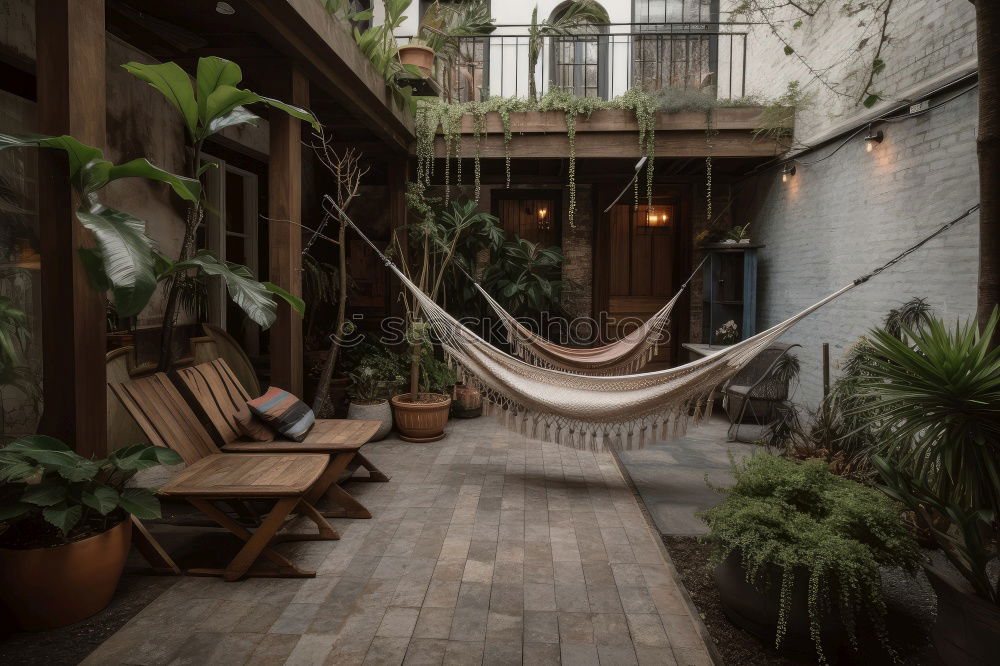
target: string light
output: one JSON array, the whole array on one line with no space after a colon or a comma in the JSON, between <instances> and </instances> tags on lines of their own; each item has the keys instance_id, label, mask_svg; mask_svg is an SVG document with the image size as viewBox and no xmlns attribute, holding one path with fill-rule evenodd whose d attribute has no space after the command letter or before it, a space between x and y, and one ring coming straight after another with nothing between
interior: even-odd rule
<instances>
[{"instance_id":1,"label":"string light","mask_svg":"<svg viewBox=\"0 0 1000 666\"><path fill-rule=\"evenodd\" d=\"M882 130L879 130L873 134L871 125L869 123L867 135L865 138L866 148L866 152L872 152L875 146L876 145L881 143L884 139L884 134Z\"/></svg>"},{"instance_id":2,"label":"string light","mask_svg":"<svg viewBox=\"0 0 1000 666\"><path fill-rule=\"evenodd\" d=\"M796 172L796 168L794 164L786 164L782 170L782 182L787 182Z\"/></svg>"}]
</instances>

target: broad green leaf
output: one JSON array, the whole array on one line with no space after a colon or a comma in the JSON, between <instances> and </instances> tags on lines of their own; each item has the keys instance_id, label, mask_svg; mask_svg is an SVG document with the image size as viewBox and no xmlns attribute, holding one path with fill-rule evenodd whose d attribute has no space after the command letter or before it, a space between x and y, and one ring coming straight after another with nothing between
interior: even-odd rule
<instances>
[{"instance_id":1,"label":"broad green leaf","mask_svg":"<svg viewBox=\"0 0 1000 666\"><path fill-rule=\"evenodd\" d=\"M161 514L160 504L154 493L147 489L143 488L126 488L120 493L119 504L124 510L140 519L150 519L159 518Z\"/></svg>"},{"instance_id":2,"label":"broad green leaf","mask_svg":"<svg viewBox=\"0 0 1000 666\"><path fill-rule=\"evenodd\" d=\"M104 260L99 250L95 248L86 248L80 247L77 251L91 287L97 291L102 292L110 291L113 286L109 280L104 268Z\"/></svg>"},{"instance_id":3,"label":"broad green leaf","mask_svg":"<svg viewBox=\"0 0 1000 666\"><path fill-rule=\"evenodd\" d=\"M81 223L94 234L103 262L105 275L112 286L114 302L120 316L135 316L146 306L156 287L155 259L151 240L145 234L145 223L124 212L108 208L101 208L95 211L78 211L77 216Z\"/></svg>"},{"instance_id":4,"label":"broad green leaf","mask_svg":"<svg viewBox=\"0 0 1000 666\"><path fill-rule=\"evenodd\" d=\"M254 92L237 88L231 85L221 85L209 94L205 103L206 107L204 113L201 117L201 124L203 135L199 138L204 138L211 134L211 128L213 121L228 114L238 107L245 106L259 101L259 96Z\"/></svg>"},{"instance_id":5,"label":"broad green leaf","mask_svg":"<svg viewBox=\"0 0 1000 666\"><path fill-rule=\"evenodd\" d=\"M211 120L208 126L208 134L214 134L219 132L228 127L248 124L256 126L260 120L259 116L249 111L244 106L237 106L227 114Z\"/></svg>"},{"instance_id":6,"label":"broad green leaf","mask_svg":"<svg viewBox=\"0 0 1000 666\"><path fill-rule=\"evenodd\" d=\"M64 150L68 159L70 182L76 187L83 190L80 178L81 172L85 165L97 161L103 160L103 152L97 148L82 143L71 136L65 135L55 137L38 135L13 135L0 133L0 150L18 147L40 147Z\"/></svg>"},{"instance_id":7,"label":"broad green leaf","mask_svg":"<svg viewBox=\"0 0 1000 666\"><path fill-rule=\"evenodd\" d=\"M21 502L14 502L0 505L0 522L7 521L20 516L26 513L32 509L32 505Z\"/></svg>"},{"instance_id":8,"label":"broad green leaf","mask_svg":"<svg viewBox=\"0 0 1000 666\"><path fill-rule=\"evenodd\" d=\"M81 500L83 504L96 510L103 515L106 515L117 507L119 502L119 494L113 487L102 485L90 490L86 490L82 493Z\"/></svg>"},{"instance_id":9,"label":"broad green leaf","mask_svg":"<svg viewBox=\"0 0 1000 666\"><path fill-rule=\"evenodd\" d=\"M121 66L138 78L146 82L164 95L181 113L190 136L196 139L198 123L198 108L190 78L186 72L173 62L151 65L135 62L131 62Z\"/></svg>"},{"instance_id":10,"label":"broad green leaf","mask_svg":"<svg viewBox=\"0 0 1000 666\"><path fill-rule=\"evenodd\" d=\"M261 282L265 288L283 299L300 315L304 315L305 309L305 302L300 298L292 294L281 287L270 282Z\"/></svg>"},{"instance_id":11,"label":"broad green leaf","mask_svg":"<svg viewBox=\"0 0 1000 666\"><path fill-rule=\"evenodd\" d=\"M27 486L22 494L21 501L38 506L49 507L65 501L67 497L67 486L57 482L44 482L37 484L32 484Z\"/></svg>"},{"instance_id":12,"label":"broad green leaf","mask_svg":"<svg viewBox=\"0 0 1000 666\"><path fill-rule=\"evenodd\" d=\"M261 96L258 96L258 101L262 102L283 111L289 115L310 124L314 130L320 131L321 125L316 117L309 111L300 107L285 103L275 99Z\"/></svg>"},{"instance_id":13,"label":"broad green leaf","mask_svg":"<svg viewBox=\"0 0 1000 666\"><path fill-rule=\"evenodd\" d=\"M137 177L166 183L173 189L176 194L186 201L195 203L199 200L201 192L201 183L195 179L179 176L154 165L144 158L139 158L120 165L112 165L108 171L108 182L121 178L132 177Z\"/></svg>"},{"instance_id":14,"label":"broad green leaf","mask_svg":"<svg viewBox=\"0 0 1000 666\"><path fill-rule=\"evenodd\" d=\"M197 174L199 177L205 173L208 169L213 168L218 169L220 165L216 162L205 162L198 168Z\"/></svg>"},{"instance_id":15,"label":"broad green leaf","mask_svg":"<svg viewBox=\"0 0 1000 666\"><path fill-rule=\"evenodd\" d=\"M161 464L170 465L178 464L183 461L177 453L167 448L141 444L137 444L119 449L108 458L112 463L120 469L129 471L150 468Z\"/></svg>"},{"instance_id":16,"label":"broad green leaf","mask_svg":"<svg viewBox=\"0 0 1000 666\"><path fill-rule=\"evenodd\" d=\"M188 261L175 263L171 268L169 274L194 268L210 276L220 276L226 283L229 296L247 315L250 319L266 330L275 322L277 305L271 292L261 283L255 280L247 267L234 264L223 263L210 252L200 251Z\"/></svg>"},{"instance_id":17,"label":"broad green leaf","mask_svg":"<svg viewBox=\"0 0 1000 666\"><path fill-rule=\"evenodd\" d=\"M239 84L243 77L240 67L234 62L218 57L204 57L199 59L197 67L196 82L198 109L199 118L203 125L208 125L209 118L206 114L207 103L210 96L216 89L223 85L235 87Z\"/></svg>"},{"instance_id":18,"label":"broad green leaf","mask_svg":"<svg viewBox=\"0 0 1000 666\"><path fill-rule=\"evenodd\" d=\"M43 510L43 518L48 522L58 528L64 535L69 533L78 523L82 515L82 508L79 504L70 506L63 504L57 506L49 507Z\"/></svg>"},{"instance_id":19,"label":"broad green leaf","mask_svg":"<svg viewBox=\"0 0 1000 666\"><path fill-rule=\"evenodd\" d=\"M10 455L4 456L0 452L0 482L19 482L27 480L43 471L43 468L38 464L24 457L20 456Z\"/></svg>"}]
</instances>

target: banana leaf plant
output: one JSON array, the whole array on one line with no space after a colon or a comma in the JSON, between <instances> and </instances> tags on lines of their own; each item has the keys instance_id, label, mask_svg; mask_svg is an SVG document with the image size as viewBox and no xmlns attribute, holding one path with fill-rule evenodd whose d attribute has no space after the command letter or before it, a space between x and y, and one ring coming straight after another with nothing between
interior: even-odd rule
<instances>
[{"instance_id":1,"label":"banana leaf plant","mask_svg":"<svg viewBox=\"0 0 1000 666\"><path fill-rule=\"evenodd\" d=\"M253 105L263 105L309 123L317 132L321 126L311 111L238 87L244 77L241 68L234 62L218 57L199 58L194 80L176 63L147 64L135 62L126 63L123 68L161 93L180 114L184 125L189 153L187 177L195 180L214 164L202 162L202 148L206 139L228 128L256 124L261 119L246 107ZM225 280L230 296L254 322L266 329L275 321L277 308L274 295L286 301L301 315L304 311L304 302L273 284L257 282L247 267L221 261L209 252L195 248L196 231L204 217L204 205L200 196L190 202L180 254L175 262L160 256L161 279L169 279L158 366L162 370L169 368L172 350L172 339L180 304L182 278L194 270L200 275L219 276Z\"/></svg>"},{"instance_id":2,"label":"banana leaf plant","mask_svg":"<svg viewBox=\"0 0 1000 666\"><path fill-rule=\"evenodd\" d=\"M536 67L546 38L554 38L568 36L589 30L593 30L592 26L609 23L610 19L605 9L598 3L593 0L580 0L567 4L565 9L552 18L538 21L538 6L533 7L528 32L529 99L534 102L538 100L536 80Z\"/></svg>"}]
</instances>

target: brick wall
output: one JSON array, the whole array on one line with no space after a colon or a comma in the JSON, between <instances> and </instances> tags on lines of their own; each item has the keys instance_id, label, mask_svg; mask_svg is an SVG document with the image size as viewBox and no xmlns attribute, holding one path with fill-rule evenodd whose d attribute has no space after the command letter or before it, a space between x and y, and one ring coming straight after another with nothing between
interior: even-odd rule
<instances>
[{"instance_id":1,"label":"brick wall","mask_svg":"<svg viewBox=\"0 0 1000 666\"><path fill-rule=\"evenodd\" d=\"M925 115L885 126L885 141L869 154L858 136L831 158L815 165L800 165L788 184L774 170L762 176L758 183L761 205L754 224L754 239L767 245L761 252L758 314L761 326L773 325L879 265L978 201L978 179L975 146L976 96L973 92ZM801 343L802 378L797 398L806 405L814 405L821 399L821 343L830 342L834 371L847 346L872 326L879 324L889 309L913 297L926 297L938 314L952 320L974 314L978 263L978 218L974 215L886 272L802 321L785 336L787 342ZM812 161L829 155L836 143L802 157Z\"/></svg>"}]
</instances>

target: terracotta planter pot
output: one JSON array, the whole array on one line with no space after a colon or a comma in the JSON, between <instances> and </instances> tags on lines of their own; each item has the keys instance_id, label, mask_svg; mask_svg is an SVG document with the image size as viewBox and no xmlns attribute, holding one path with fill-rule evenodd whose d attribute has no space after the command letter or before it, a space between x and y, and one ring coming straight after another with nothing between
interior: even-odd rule
<instances>
[{"instance_id":1,"label":"terracotta planter pot","mask_svg":"<svg viewBox=\"0 0 1000 666\"><path fill-rule=\"evenodd\" d=\"M395 396L391 400L393 415L402 440L413 442L428 442L440 440L445 436L444 429L449 417L451 398L447 395L431 393L415 393L416 400L412 399L414 394L407 393Z\"/></svg>"},{"instance_id":2,"label":"terracotta planter pot","mask_svg":"<svg viewBox=\"0 0 1000 666\"><path fill-rule=\"evenodd\" d=\"M482 396L479 390L470 386L458 385L455 389L455 399L452 405L452 415L458 418L475 418L481 416L482 412Z\"/></svg>"},{"instance_id":3,"label":"terracotta planter pot","mask_svg":"<svg viewBox=\"0 0 1000 666\"><path fill-rule=\"evenodd\" d=\"M780 603L781 570L772 566L769 571L770 584L765 592L760 592L746 580L746 574L739 554L733 553L715 569L714 575L724 613L731 622L753 634L765 644L774 646ZM816 651L810 632L808 606L808 584L809 572L804 569L796 573L792 591L787 619L787 630L782 642L781 652L806 661L815 661ZM837 660L838 652L847 642L846 632L836 610L825 613L820 622L822 644L827 659L832 662Z\"/></svg>"},{"instance_id":4,"label":"terracotta planter pot","mask_svg":"<svg viewBox=\"0 0 1000 666\"><path fill-rule=\"evenodd\" d=\"M127 519L106 532L64 545L50 548L24 549L0 549L0 600L7 608L18 626L24 630L42 630L68 625L91 616L105 608L112 598L124 567L131 541L131 522Z\"/></svg>"},{"instance_id":5,"label":"terracotta planter pot","mask_svg":"<svg viewBox=\"0 0 1000 666\"><path fill-rule=\"evenodd\" d=\"M930 566L924 566L928 578L937 595L937 616L932 631L933 644L941 660L949 666L984 666L997 663L997 647L1000 643L1000 608L973 594L970 586L962 579L958 579Z\"/></svg>"},{"instance_id":6,"label":"terracotta planter pot","mask_svg":"<svg viewBox=\"0 0 1000 666\"><path fill-rule=\"evenodd\" d=\"M393 418L392 412L388 400L383 400L375 403L357 403L352 401L349 405L347 415L347 419L360 420L367 420L380 421L382 424L370 441L377 441L382 439L392 430Z\"/></svg>"},{"instance_id":7,"label":"terracotta planter pot","mask_svg":"<svg viewBox=\"0 0 1000 666\"><path fill-rule=\"evenodd\" d=\"M411 65L417 67L425 77L431 77L433 70L435 55L435 51L427 46L414 44L409 44L399 48L398 52L401 63L405 65Z\"/></svg>"}]
</instances>

